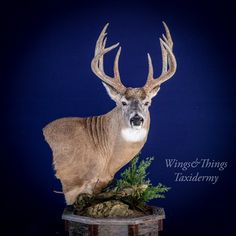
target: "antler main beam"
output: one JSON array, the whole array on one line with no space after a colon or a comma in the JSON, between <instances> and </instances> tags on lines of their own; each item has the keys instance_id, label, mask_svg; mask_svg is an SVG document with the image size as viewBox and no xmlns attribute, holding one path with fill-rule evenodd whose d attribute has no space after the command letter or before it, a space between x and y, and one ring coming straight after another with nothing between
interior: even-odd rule
<instances>
[{"instance_id":1,"label":"antler main beam","mask_svg":"<svg viewBox=\"0 0 236 236\"><path fill-rule=\"evenodd\" d=\"M150 54L148 52L148 59L149 71L147 81L144 87L145 89L149 91L158 86L159 86L173 76L175 72L177 67L177 63L175 57L173 53L173 43L170 32L164 21L163 23L166 33L166 35L163 34L161 39L160 37L160 43L162 54L162 73L158 78L154 78L153 75L153 66Z\"/></svg>"},{"instance_id":2,"label":"antler main beam","mask_svg":"<svg viewBox=\"0 0 236 236\"><path fill-rule=\"evenodd\" d=\"M113 45L107 48L106 47L105 48L107 39L106 35L107 35L106 31L108 27L109 24L107 23L100 34L98 39L96 43L95 52L94 58L92 59L91 66L92 71L105 83L111 86L119 92L122 93L124 92L126 88L122 83L120 79L119 68L118 63L119 65L119 58L121 51L121 47L119 47L119 48L116 55L114 63L114 77L111 77L105 74L104 69L103 61L104 59L104 55L115 48L120 44L118 43Z\"/></svg>"}]
</instances>

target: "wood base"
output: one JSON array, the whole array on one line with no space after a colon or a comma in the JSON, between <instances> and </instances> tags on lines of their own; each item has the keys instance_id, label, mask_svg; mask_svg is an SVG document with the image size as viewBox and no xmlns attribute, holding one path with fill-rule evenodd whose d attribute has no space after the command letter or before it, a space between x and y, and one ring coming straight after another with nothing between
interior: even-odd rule
<instances>
[{"instance_id":1,"label":"wood base","mask_svg":"<svg viewBox=\"0 0 236 236\"><path fill-rule=\"evenodd\" d=\"M163 221L165 218L164 208L159 208L153 207L153 214L145 216L132 218L95 218L76 215L66 209L65 210L62 216L62 219L65 220L65 230L69 232L69 236L106 236L136 236L140 235L145 236L159 236L159 231L163 231Z\"/></svg>"}]
</instances>

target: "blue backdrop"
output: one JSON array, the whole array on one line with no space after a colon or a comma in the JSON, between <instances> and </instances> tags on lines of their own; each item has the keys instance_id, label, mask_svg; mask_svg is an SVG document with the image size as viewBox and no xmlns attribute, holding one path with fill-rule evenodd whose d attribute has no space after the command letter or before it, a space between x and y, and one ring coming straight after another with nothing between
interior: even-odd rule
<instances>
[{"instance_id":1,"label":"blue backdrop","mask_svg":"<svg viewBox=\"0 0 236 236\"><path fill-rule=\"evenodd\" d=\"M120 41L122 48L120 63L120 74L125 85L135 87L141 86L145 83L148 70L146 53L150 52L153 58L156 77L161 72L161 53L158 39L164 31L161 21L166 21L172 33L178 66L177 73L171 80L164 84L151 106L151 127L147 143L142 151L142 157L155 156L149 177L154 184L161 182L172 187L164 200L153 201L152 204L165 207L167 217L162 235L232 235L235 204L235 101L236 84L234 76L235 57L233 10L231 1L218 2L214 1L153 1L144 1L32 1L12 1L0 7L1 27L1 125L1 171L4 180L1 187L2 202L7 228L10 236L20 232L24 235L62 235L63 223L60 218L65 204L62 196L55 194L52 190L60 190L60 184L54 176L50 149L42 135L42 128L51 121L60 117L77 116L88 116L106 113L113 108L114 104L107 95L100 80L91 72L90 62L93 57L95 42L104 24L110 22L108 33L108 45ZM221 173L218 183L214 185L207 183L182 183L174 181L174 170L166 168L165 158L174 158L185 161L198 158L208 158L228 162L228 167ZM105 57L106 72L112 73L112 65L114 58L114 52ZM214 171L208 170L205 174L211 175ZM14 227L7 227L12 223Z\"/></svg>"}]
</instances>

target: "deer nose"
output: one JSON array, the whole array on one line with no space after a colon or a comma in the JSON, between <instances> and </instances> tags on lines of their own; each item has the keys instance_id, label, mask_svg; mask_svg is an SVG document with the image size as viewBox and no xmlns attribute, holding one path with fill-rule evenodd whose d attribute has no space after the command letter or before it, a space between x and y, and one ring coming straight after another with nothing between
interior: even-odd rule
<instances>
[{"instance_id":1,"label":"deer nose","mask_svg":"<svg viewBox=\"0 0 236 236\"><path fill-rule=\"evenodd\" d=\"M140 116L138 114L134 114L136 115L134 116L130 119L130 122L131 126L139 126L143 123L144 119Z\"/></svg>"}]
</instances>

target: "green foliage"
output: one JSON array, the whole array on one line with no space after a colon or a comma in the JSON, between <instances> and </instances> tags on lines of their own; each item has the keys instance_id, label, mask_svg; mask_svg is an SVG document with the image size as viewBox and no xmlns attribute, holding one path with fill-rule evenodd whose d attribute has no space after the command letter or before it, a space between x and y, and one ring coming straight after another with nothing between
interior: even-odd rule
<instances>
[{"instance_id":1,"label":"green foliage","mask_svg":"<svg viewBox=\"0 0 236 236\"><path fill-rule=\"evenodd\" d=\"M132 192L132 194L123 199L130 205L134 207L138 207L138 206L142 207L147 202L153 199L160 198L164 198L164 193L168 191L170 188L165 186L160 183L156 186L153 186L150 181L147 177L148 173L147 174L147 169L151 164L154 158L153 157L149 157L139 162L139 155L137 155L131 162L129 167L122 173L121 172L121 177L122 178L117 181L117 187L118 191L122 190Z\"/></svg>"},{"instance_id":2,"label":"green foliage","mask_svg":"<svg viewBox=\"0 0 236 236\"><path fill-rule=\"evenodd\" d=\"M137 155L131 162L128 168L124 170L121 174L121 178L117 181L113 181L110 185L103 189L102 193L93 194L89 194L83 193L79 194L75 203L74 202L74 207L76 214L85 215L89 207L97 206L95 205L103 203L108 207L107 203L112 201L115 202L119 201L128 205L130 209L136 210L145 214L150 214L150 209L145 203L153 199L160 198L164 198L164 194L170 189L160 183L156 186L153 186L150 181L147 177L148 174L147 169L151 164L154 158L153 157L149 157L144 160L139 161L139 155ZM100 207L98 211L101 211Z\"/></svg>"}]
</instances>

